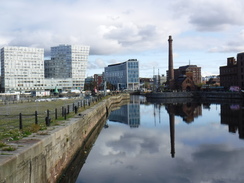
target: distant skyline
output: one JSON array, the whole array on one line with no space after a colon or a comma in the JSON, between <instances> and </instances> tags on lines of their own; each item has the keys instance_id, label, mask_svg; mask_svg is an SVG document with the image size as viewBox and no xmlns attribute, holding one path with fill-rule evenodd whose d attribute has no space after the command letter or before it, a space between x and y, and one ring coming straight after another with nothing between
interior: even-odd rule
<instances>
[{"instance_id":1,"label":"distant skyline","mask_svg":"<svg viewBox=\"0 0 244 183\"><path fill-rule=\"evenodd\" d=\"M159 72L165 74L168 67L168 36L171 35L173 39L174 67L176 69L180 66L191 64L202 68L202 76L219 74L219 67L225 65L228 57L236 57L237 53L244 52L244 20L243 18L244 0L174 0L170 1L166 0L95 0L44 0L40 1L24 0L13 0L9 1L5 0L0 2L0 20L1 24L0 33L0 47L9 46L23 46L45 48L45 57L50 57L50 47L62 44L68 44L87 45L91 47L90 55L88 61L87 77L96 74L101 74L107 65L126 61L129 59L138 59L140 66L140 77L151 77Z\"/></svg>"}]
</instances>

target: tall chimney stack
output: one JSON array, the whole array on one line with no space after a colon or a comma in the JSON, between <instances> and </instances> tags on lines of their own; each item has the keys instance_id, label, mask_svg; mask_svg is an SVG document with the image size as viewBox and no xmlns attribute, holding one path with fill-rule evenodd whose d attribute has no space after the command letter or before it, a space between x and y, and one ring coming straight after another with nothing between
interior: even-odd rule
<instances>
[{"instance_id":1,"label":"tall chimney stack","mask_svg":"<svg viewBox=\"0 0 244 183\"><path fill-rule=\"evenodd\" d=\"M171 36L170 35L168 40L169 44L169 53L168 60L169 58L168 62L169 60L168 66L168 70L169 74L168 78L170 83L173 79L174 81L174 76L173 61L173 51L172 44L173 40Z\"/></svg>"}]
</instances>

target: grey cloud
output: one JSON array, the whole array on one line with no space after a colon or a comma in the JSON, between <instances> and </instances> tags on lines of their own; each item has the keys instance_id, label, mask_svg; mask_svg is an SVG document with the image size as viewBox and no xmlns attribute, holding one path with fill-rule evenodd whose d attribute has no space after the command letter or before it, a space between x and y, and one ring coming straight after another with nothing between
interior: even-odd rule
<instances>
[{"instance_id":1,"label":"grey cloud","mask_svg":"<svg viewBox=\"0 0 244 183\"><path fill-rule=\"evenodd\" d=\"M120 44L125 47L132 47L137 44L140 44L140 48L141 47L149 42L155 41L159 34L157 33L156 26L154 25L149 25L139 26L134 23L130 23L128 24L120 25L115 27L115 29L113 29L104 35L105 38L107 39L111 39L116 41Z\"/></svg>"},{"instance_id":2,"label":"grey cloud","mask_svg":"<svg viewBox=\"0 0 244 183\"><path fill-rule=\"evenodd\" d=\"M90 62L92 61L88 62L88 69L97 69L106 67L108 65L103 61L105 60L99 59L95 59L97 60Z\"/></svg>"},{"instance_id":3,"label":"grey cloud","mask_svg":"<svg viewBox=\"0 0 244 183\"><path fill-rule=\"evenodd\" d=\"M121 142L119 143L118 144L117 140L111 141L110 140L107 144L108 147L112 147L115 151L119 151L124 152L128 155L129 154L132 152L135 153L135 152L140 153L146 153L151 154L159 152L159 150L160 142L154 139L154 137L147 136L147 137L137 134L132 134L127 132L123 134L118 141Z\"/></svg>"},{"instance_id":4,"label":"grey cloud","mask_svg":"<svg viewBox=\"0 0 244 183\"><path fill-rule=\"evenodd\" d=\"M244 25L244 21L241 17L243 16L244 1L238 1L224 0L226 1L218 0L213 1L211 0L200 1L188 0L178 0L178 1L172 3L173 9L177 9L174 14L179 17L182 16L188 17L189 23L193 25L198 31L209 31L207 32L216 31L221 31L225 30L225 29L235 25L237 26Z\"/></svg>"}]
</instances>

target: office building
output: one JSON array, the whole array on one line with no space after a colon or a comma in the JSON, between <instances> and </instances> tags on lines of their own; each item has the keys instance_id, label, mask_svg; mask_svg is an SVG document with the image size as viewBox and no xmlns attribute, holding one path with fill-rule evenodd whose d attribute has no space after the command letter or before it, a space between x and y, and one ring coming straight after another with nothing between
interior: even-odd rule
<instances>
[{"instance_id":1,"label":"office building","mask_svg":"<svg viewBox=\"0 0 244 183\"><path fill-rule=\"evenodd\" d=\"M64 88L67 90L68 89L76 89L83 90L84 88L85 77L89 52L90 47L88 46L74 45L60 45L55 47L51 47L51 60L45 60L45 78L52 78L56 79L67 78L72 78L72 85L68 87Z\"/></svg>"},{"instance_id":2,"label":"office building","mask_svg":"<svg viewBox=\"0 0 244 183\"><path fill-rule=\"evenodd\" d=\"M59 46L51 48L51 60L44 61L44 48L39 48L21 47L13 46L3 47L1 50L1 92L25 92L45 90L51 90L58 89L59 91L64 90L70 90L74 89L83 90L84 88L85 75L87 66L87 62L89 53L89 46L65 45L61 45Z\"/></svg>"},{"instance_id":3,"label":"office building","mask_svg":"<svg viewBox=\"0 0 244 183\"><path fill-rule=\"evenodd\" d=\"M9 46L7 47L3 47L1 50L1 91L3 92L24 91L29 90L27 91L34 90L40 90L44 89L44 49L40 48L19 47L13 46Z\"/></svg>"},{"instance_id":4,"label":"office building","mask_svg":"<svg viewBox=\"0 0 244 183\"><path fill-rule=\"evenodd\" d=\"M117 89L121 90L125 89L135 91L133 90L137 90L140 88L139 83L139 62L136 60L138 59L129 59L128 61L121 63L109 65L106 67L105 68L104 77L106 82L112 85L114 90Z\"/></svg>"}]
</instances>

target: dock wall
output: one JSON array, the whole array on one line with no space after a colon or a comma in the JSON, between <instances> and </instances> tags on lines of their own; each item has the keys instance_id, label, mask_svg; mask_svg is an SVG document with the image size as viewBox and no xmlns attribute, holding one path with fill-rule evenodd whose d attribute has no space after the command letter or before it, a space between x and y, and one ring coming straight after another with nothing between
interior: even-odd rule
<instances>
[{"instance_id":1,"label":"dock wall","mask_svg":"<svg viewBox=\"0 0 244 183\"><path fill-rule=\"evenodd\" d=\"M125 99L129 99L130 95L128 94L122 94L124 95L113 96L78 114L76 116L65 121L63 125L53 127L49 127L47 131L35 134L14 143L18 150L16 150L4 155L0 155L0 183L18 183L22 182L29 183L41 182L45 183L50 182L56 182L60 175L72 159L75 154L79 150L95 127L97 126L103 117L108 117L113 105L117 105Z\"/></svg>"}]
</instances>

